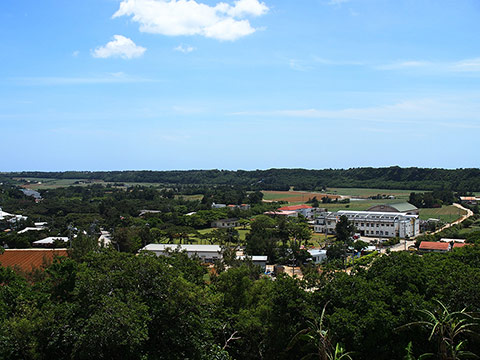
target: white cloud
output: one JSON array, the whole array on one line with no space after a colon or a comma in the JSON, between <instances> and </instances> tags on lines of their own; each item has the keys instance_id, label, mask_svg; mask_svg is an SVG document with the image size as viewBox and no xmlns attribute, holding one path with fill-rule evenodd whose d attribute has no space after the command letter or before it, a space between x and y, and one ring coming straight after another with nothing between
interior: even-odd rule
<instances>
[{"instance_id":1,"label":"white cloud","mask_svg":"<svg viewBox=\"0 0 480 360\"><path fill-rule=\"evenodd\" d=\"M146 48L136 45L132 40L121 35L114 35L113 38L115 39L102 46L97 48L92 52L92 56L98 58L120 57L126 59L130 59L142 56L146 49Z\"/></svg>"},{"instance_id":2,"label":"white cloud","mask_svg":"<svg viewBox=\"0 0 480 360\"><path fill-rule=\"evenodd\" d=\"M77 50L73 52L72 55L74 57L78 57L80 53L81 52Z\"/></svg>"},{"instance_id":3,"label":"white cloud","mask_svg":"<svg viewBox=\"0 0 480 360\"><path fill-rule=\"evenodd\" d=\"M178 51L186 54L194 51L195 49L195 48L189 45L184 45L182 44L174 48L175 51Z\"/></svg>"},{"instance_id":4,"label":"white cloud","mask_svg":"<svg viewBox=\"0 0 480 360\"><path fill-rule=\"evenodd\" d=\"M267 13L269 9L263 2L261 3L257 0L238 0L240 1L235 1L235 5L233 7L229 7L227 11L226 11L230 16L235 17L243 17L251 15L252 16L259 16L263 15Z\"/></svg>"},{"instance_id":5,"label":"white cloud","mask_svg":"<svg viewBox=\"0 0 480 360\"><path fill-rule=\"evenodd\" d=\"M233 6L223 2L213 6L191 0L123 0L113 18L124 16L131 16L134 21L140 24L140 31L170 36L191 35L197 35L220 40L228 40L232 41L251 34L258 30L251 26L250 22L243 18L249 16L261 16L269 10L266 5L258 0L241 0L235 1Z\"/></svg>"}]
</instances>

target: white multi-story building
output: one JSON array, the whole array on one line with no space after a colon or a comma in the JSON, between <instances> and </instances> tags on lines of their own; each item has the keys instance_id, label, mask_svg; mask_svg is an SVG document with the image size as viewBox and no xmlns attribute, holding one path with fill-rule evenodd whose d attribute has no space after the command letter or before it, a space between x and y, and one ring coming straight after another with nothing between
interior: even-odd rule
<instances>
[{"instance_id":1,"label":"white multi-story building","mask_svg":"<svg viewBox=\"0 0 480 360\"><path fill-rule=\"evenodd\" d=\"M334 234L336 225L341 216L346 216L350 222L354 224L356 231L363 236L372 237L393 237L397 236L401 238L410 237L414 237L420 233L418 215L407 215L403 213L387 212L355 211L340 211L336 212L327 212L318 214L314 225L314 231L320 233Z\"/></svg>"}]
</instances>

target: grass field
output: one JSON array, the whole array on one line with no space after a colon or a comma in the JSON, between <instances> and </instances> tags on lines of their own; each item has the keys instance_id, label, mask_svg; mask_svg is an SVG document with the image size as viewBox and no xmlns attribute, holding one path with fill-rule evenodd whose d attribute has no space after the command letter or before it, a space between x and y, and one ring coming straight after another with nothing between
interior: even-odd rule
<instances>
[{"instance_id":1,"label":"grass field","mask_svg":"<svg viewBox=\"0 0 480 360\"><path fill-rule=\"evenodd\" d=\"M327 193L332 194L362 198L367 198L378 194L385 195L391 195L395 196L397 200L404 200L408 199L411 192L419 192L421 191L409 190L387 189L378 189L356 188L327 188Z\"/></svg>"},{"instance_id":2,"label":"grass field","mask_svg":"<svg viewBox=\"0 0 480 360\"><path fill-rule=\"evenodd\" d=\"M264 200L271 201L286 201L294 203L295 202L304 203L315 196L319 200L324 197L336 198L340 198L340 196L330 194L314 192L287 191L262 191L264 195Z\"/></svg>"},{"instance_id":3,"label":"grass field","mask_svg":"<svg viewBox=\"0 0 480 360\"><path fill-rule=\"evenodd\" d=\"M197 200L201 201L202 200L204 195L202 194L198 194L196 195L176 195L175 198L183 198L184 200L191 201Z\"/></svg>"},{"instance_id":4,"label":"grass field","mask_svg":"<svg viewBox=\"0 0 480 360\"><path fill-rule=\"evenodd\" d=\"M74 179L62 179L40 178L22 178L22 179L30 182L21 181L17 178L15 179L20 186L34 190L51 189L72 186L88 186L94 184L110 185L114 185L114 182L105 182L102 180L96 180ZM155 183L121 182L127 186L143 186L164 187L163 185ZM76 182L80 182L79 184L75 184Z\"/></svg>"},{"instance_id":5,"label":"grass field","mask_svg":"<svg viewBox=\"0 0 480 360\"><path fill-rule=\"evenodd\" d=\"M246 230L242 227L236 227L237 232L238 230L240 243L244 243L246 238L246 234L250 231L248 226ZM193 234L191 234L190 239L190 241L194 244L209 244L211 243L206 240L200 239L201 238L197 237ZM197 231L201 234L206 234L211 232L215 230L215 228L209 228L205 229L202 229Z\"/></svg>"},{"instance_id":6,"label":"grass field","mask_svg":"<svg viewBox=\"0 0 480 360\"><path fill-rule=\"evenodd\" d=\"M440 219L441 221L450 223L458 219L463 215L465 215L465 211L462 210L452 205L447 206L443 206L442 208L434 208L420 209L420 219L426 220L432 218Z\"/></svg>"}]
</instances>

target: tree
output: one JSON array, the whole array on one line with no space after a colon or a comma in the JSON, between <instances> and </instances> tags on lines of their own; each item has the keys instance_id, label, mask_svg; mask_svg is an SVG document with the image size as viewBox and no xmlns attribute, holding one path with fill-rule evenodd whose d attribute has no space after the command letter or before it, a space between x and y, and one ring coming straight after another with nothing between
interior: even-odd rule
<instances>
[{"instance_id":1,"label":"tree","mask_svg":"<svg viewBox=\"0 0 480 360\"><path fill-rule=\"evenodd\" d=\"M430 334L427 340L436 342L437 352L437 356L442 360L458 360L469 357L479 357L468 351L464 350L467 344L465 336L474 334L478 335L475 330L479 328L479 319L474 317L464 309L460 311L450 312L444 304L440 301L436 299L437 307L433 312L427 309L419 310L425 319L402 326L407 327L415 325L425 327L430 330Z\"/></svg>"},{"instance_id":2,"label":"tree","mask_svg":"<svg viewBox=\"0 0 480 360\"><path fill-rule=\"evenodd\" d=\"M336 236L336 240L341 242L347 246L349 246L353 245L353 238L352 238L355 232L355 228L352 222L350 222L346 216L342 215L337 223L335 228Z\"/></svg>"},{"instance_id":3,"label":"tree","mask_svg":"<svg viewBox=\"0 0 480 360\"><path fill-rule=\"evenodd\" d=\"M313 350L301 358L301 360L313 359L326 360L352 360L350 353L346 352L344 348L339 343L333 345L329 330L324 328L324 320L326 305L325 305L319 318L316 318L312 321L308 321L307 323L309 327L298 332L290 342L289 349L291 349L297 342L302 341Z\"/></svg>"}]
</instances>

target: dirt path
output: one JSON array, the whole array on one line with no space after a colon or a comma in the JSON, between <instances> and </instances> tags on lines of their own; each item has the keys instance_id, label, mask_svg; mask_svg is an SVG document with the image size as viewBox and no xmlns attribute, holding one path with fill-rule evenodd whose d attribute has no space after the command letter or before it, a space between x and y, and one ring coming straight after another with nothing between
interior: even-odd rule
<instances>
[{"instance_id":1,"label":"dirt path","mask_svg":"<svg viewBox=\"0 0 480 360\"><path fill-rule=\"evenodd\" d=\"M451 223L447 224L438 230L437 230L431 234L435 234L440 232L454 225L458 224L462 222L468 218L472 216L473 216L473 212L469 209L468 209L457 203L453 203L453 207L454 206L462 210L466 211L467 214L462 216L461 218Z\"/></svg>"}]
</instances>

